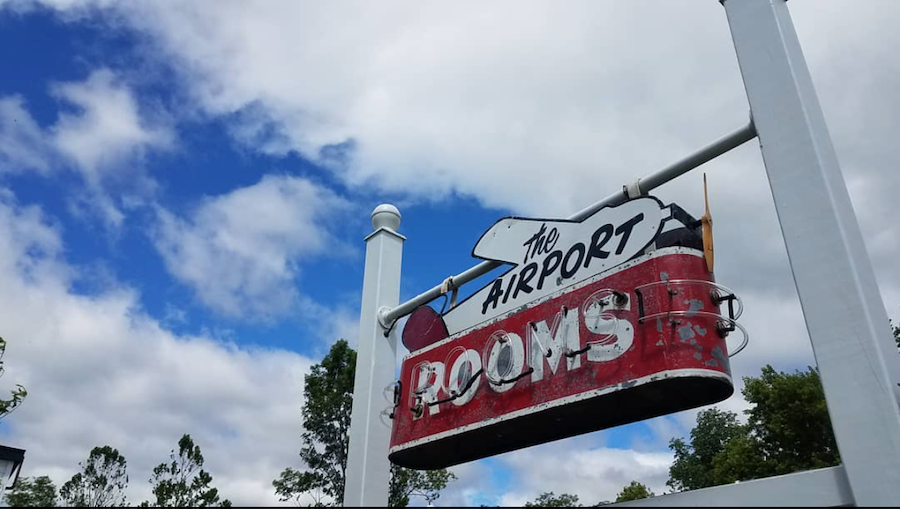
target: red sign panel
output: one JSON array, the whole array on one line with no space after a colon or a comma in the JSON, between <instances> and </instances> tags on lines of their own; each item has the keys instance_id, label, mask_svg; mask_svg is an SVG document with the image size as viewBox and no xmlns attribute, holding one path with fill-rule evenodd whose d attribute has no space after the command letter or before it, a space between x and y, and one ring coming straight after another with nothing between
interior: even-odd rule
<instances>
[{"instance_id":1,"label":"red sign panel","mask_svg":"<svg viewBox=\"0 0 900 509\"><path fill-rule=\"evenodd\" d=\"M524 447L721 401L733 393L725 336L732 321L720 316L719 305L730 298L712 280L701 251L683 247L668 247L657 250L516 309L410 354L403 362L393 421L390 460L398 465L419 469L441 468Z\"/></svg>"}]
</instances>

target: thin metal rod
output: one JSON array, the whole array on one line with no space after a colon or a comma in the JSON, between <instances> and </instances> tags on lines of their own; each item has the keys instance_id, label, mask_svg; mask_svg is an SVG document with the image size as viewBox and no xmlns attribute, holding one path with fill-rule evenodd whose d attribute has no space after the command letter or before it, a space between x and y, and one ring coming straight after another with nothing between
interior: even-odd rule
<instances>
[{"instance_id":1,"label":"thin metal rod","mask_svg":"<svg viewBox=\"0 0 900 509\"><path fill-rule=\"evenodd\" d=\"M755 127L751 119L747 125L723 137L682 160L641 180L640 185L642 191L646 192L656 188L665 183L753 139L757 136Z\"/></svg>"},{"instance_id":2,"label":"thin metal rod","mask_svg":"<svg viewBox=\"0 0 900 509\"><path fill-rule=\"evenodd\" d=\"M746 125L702 148L696 152L673 164L640 180L639 180L641 192L648 192L731 150L756 137L756 131L752 121ZM385 326L415 310L419 306L430 302L441 295L442 285L440 284L431 289L383 313L380 319ZM627 195L624 190L615 193L570 216L566 219L578 221L587 218L603 207L617 205L627 200ZM459 287L504 264L500 262L484 261L451 278L455 287Z\"/></svg>"}]
</instances>

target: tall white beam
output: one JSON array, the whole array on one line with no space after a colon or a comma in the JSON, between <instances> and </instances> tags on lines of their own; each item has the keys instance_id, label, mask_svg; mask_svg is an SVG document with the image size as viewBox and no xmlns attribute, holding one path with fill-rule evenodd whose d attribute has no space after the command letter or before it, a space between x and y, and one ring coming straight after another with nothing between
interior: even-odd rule
<instances>
[{"instance_id":1,"label":"tall white beam","mask_svg":"<svg viewBox=\"0 0 900 509\"><path fill-rule=\"evenodd\" d=\"M367 245L362 297L359 338L344 498L344 506L387 506L390 469L388 454L391 428L380 415L389 405L383 397L383 390L394 381L396 366L396 339L393 334L385 336L386 330L378 319L379 308L396 306L399 300L400 270L404 237L397 232L401 218L399 211L392 205L380 205L372 212L372 224L375 231L366 238Z\"/></svg>"},{"instance_id":2,"label":"tall white beam","mask_svg":"<svg viewBox=\"0 0 900 509\"><path fill-rule=\"evenodd\" d=\"M785 0L723 0L724 5L799 297L825 392L826 400L847 478L857 505L896 505L900 499L900 409L897 404L900 360L888 326L888 320L875 277L815 90Z\"/></svg>"}]
</instances>

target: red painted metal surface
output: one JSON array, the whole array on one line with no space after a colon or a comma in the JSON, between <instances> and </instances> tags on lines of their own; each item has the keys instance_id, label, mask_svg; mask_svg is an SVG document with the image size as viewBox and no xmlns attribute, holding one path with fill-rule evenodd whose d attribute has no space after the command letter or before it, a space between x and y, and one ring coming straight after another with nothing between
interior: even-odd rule
<instances>
[{"instance_id":1,"label":"red painted metal surface","mask_svg":"<svg viewBox=\"0 0 900 509\"><path fill-rule=\"evenodd\" d=\"M403 362L397 404L394 410L390 460L398 465L420 469L441 468L524 447L721 401L733 393L725 336L717 328L720 324L717 294L701 251L679 247L660 249L486 323L410 354ZM554 373L545 352L555 347L559 360ZM603 309L603 327L597 328L596 311ZM541 361L540 373L529 372ZM508 346L511 350L492 356ZM617 300L613 290L623 293Z\"/></svg>"},{"instance_id":2,"label":"red painted metal surface","mask_svg":"<svg viewBox=\"0 0 900 509\"><path fill-rule=\"evenodd\" d=\"M428 306L421 306L412 313L409 316L403 330L402 339L403 344L411 351L417 351L447 338L449 334L446 326L441 317L441 315Z\"/></svg>"}]
</instances>

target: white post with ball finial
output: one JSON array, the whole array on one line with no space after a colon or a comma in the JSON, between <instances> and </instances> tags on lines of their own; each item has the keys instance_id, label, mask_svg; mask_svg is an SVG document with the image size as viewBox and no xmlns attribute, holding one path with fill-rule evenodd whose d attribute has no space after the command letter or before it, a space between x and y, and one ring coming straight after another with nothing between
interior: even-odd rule
<instances>
[{"instance_id":1,"label":"white post with ball finial","mask_svg":"<svg viewBox=\"0 0 900 509\"><path fill-rule=\"evenodd\" d=\"M390 470L388 455L391 429L389 420L381 414L390 404L384 397L384 390L394 382L396 366L396 338L391 334L386 334L390 329L390 324L383 324L379 318L380 310L398 305L402 247L405 237L397 232L401 219L400 213L394 205L382 204L375 208L371 217L374 232L365 238L367 244L361 308L359 338L349 442L343 506L387 507Z\"/></svg>"}]
</instances>

